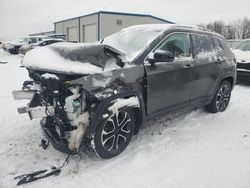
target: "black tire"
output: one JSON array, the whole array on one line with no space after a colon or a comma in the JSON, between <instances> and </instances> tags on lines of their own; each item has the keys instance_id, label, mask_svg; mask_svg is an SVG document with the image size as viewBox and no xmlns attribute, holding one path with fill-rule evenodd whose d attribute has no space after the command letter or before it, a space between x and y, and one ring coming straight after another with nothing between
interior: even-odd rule
<instances>
[{"instance_id":1,"label":"black tire","mask_svg":"<svg viewBox=\"0 0 250 188\"><path fill-rule=\"evenodd\" d=\"M213 99L210 104L206 105L206 110L212 113L223 112L227 109L231 96L231 92L232 88L230 83L227 81L223 81L220 85L215 94Z\"/></svg>"},{"instance_id":2,"label":"black tire","mask_svg":"<svg viewBox=\"0 0 250 188\"><path fill-rule=\"evenodd\" d=\"M100 123L95 133L94 138L94 149L97 155L102 158L104 159L108 159L116 156L123 152L124 150L130 142L134 132L135 122L135 118L133 110L132 110L128 108L122 108L124 109L119 109L117 113L106 118Z\"/></svg>"}]
</instances>

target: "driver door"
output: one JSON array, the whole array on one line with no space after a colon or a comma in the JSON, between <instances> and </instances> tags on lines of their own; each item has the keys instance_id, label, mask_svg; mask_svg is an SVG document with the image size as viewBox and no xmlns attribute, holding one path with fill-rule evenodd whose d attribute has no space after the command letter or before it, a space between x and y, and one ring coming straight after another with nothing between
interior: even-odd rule
<instances>
[{"instance_id":1,"label":"driver door","mask_svg":"<svg viewBox=\"0 0 250 188\"><path fill-rule=\"evenodd\" d=\"M195 75L193 65L194 65L194 61L191 55L190 39L189 34L185 33L173 33L158 44L156 47L148 56L154 58L157 51L165 51L174 55L174 59L170 62L166 58L166 61L157 62L157 58L153 63L146 59L145 64L146 75L147 85L147 114L155 114L167 111L176 108L189 105L192 91L194 89L193 84L195 79Z\"/></svg>"}]
</instances>

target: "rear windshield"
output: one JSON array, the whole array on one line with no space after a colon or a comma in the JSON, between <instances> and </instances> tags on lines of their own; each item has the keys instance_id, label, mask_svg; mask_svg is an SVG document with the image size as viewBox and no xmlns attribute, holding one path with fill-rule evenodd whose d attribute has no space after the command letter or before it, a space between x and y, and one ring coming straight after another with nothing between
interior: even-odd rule
<instances>
[{"instance_id":1,"label":"rear windshield","mask_svg":"<svg viewBox=\"0 0 250 188\"><path fill-rule=\"evenodd\" d=\"M236 49L238 49L244 51L250 51L250 41L247 41L243 42L236 47Z\"/></svg>"}]
</instances>

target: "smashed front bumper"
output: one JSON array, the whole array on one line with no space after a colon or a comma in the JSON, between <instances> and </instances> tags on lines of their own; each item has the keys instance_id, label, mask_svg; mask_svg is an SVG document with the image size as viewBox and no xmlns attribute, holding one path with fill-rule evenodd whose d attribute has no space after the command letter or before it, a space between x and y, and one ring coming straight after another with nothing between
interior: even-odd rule
<instances>
[{"instance_id":1,"label":"smashed front bumper","mask_svg":"<svg viewBox=\"0 0 250 188\"><path fill-rule=\"evenodd\" d=\"M66 116L67 115L63 108L59 106L57 102L53 105L46 103L42 103L41 95L37 92L25 91L14 91L13 96L16 100L27 99L31 99L27 106L18 108L18 113L28 113L30 119L42 118L40 123L42 129L45 136L50 142L54 148L64 153L73 154L77 153L78 148L73 148L69 149L72 143L71 139L72 131L75 131L77 128L77 126L72 126L68 120ZM74 142L72 144L77 144L77 143L72 136Z\"/></svg>"},{"instance_id":2,"label":"smashed front bumper","mask_svg":"<svg viewBox=\"0 0 250 188\"><path fill-rule=\"evenodd\" d=\"M27 90L29 91L19 90L17 91L13 91L12 94L14 99L16 100L20 100L27 99L31 100L29 104L27 106L21 107L18 108L18 113L22 114L24 113L28 113L30 119L42 118L47 116L50 115L54 115L54 107L52 106L39 106L40 97L39 94L38 94L33 91Z\"/></svg>"},{"instance_id":3,"label":"smashed front bumper","mask_svg":"<svg viewBox=\"0 0 250 188\"><path fill-rule=\"evenodd\" d=\"M41 127L46 138L47 138L54 148L61 152L68 154L76 154L76 152L75 151L71 151L68 147L68 141L65 139L60 137L57 132L54 125L52 125L52 122L46 120L46 118L44 118L40 121Z\"/></svg>"}]
</instances>

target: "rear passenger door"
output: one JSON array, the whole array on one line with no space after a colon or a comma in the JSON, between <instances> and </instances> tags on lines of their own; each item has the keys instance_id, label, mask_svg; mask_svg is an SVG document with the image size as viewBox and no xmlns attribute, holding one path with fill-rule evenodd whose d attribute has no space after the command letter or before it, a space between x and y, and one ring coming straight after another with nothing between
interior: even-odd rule
<instances>
[{"instance_id":1,"label":"rear passenger door","mask_svg":"<svg viewBox=\"0 0 250 188\"><path fill-rule=\"evenodd\" d=\"M216 47L216 41L211 37L207 35L203 34L192 34L191 37L192 37L192 41L193 55L195 61L194 65L194 69L196 76L195 85L194 89L192 93L192 103L202 103L202 104L206 103L208 99L212 94L217 84L220 75L220 71L219 65L220 67L220 61L224 60L219 58L220 54L224 51Z\"/></svg>"}]
</instances>

